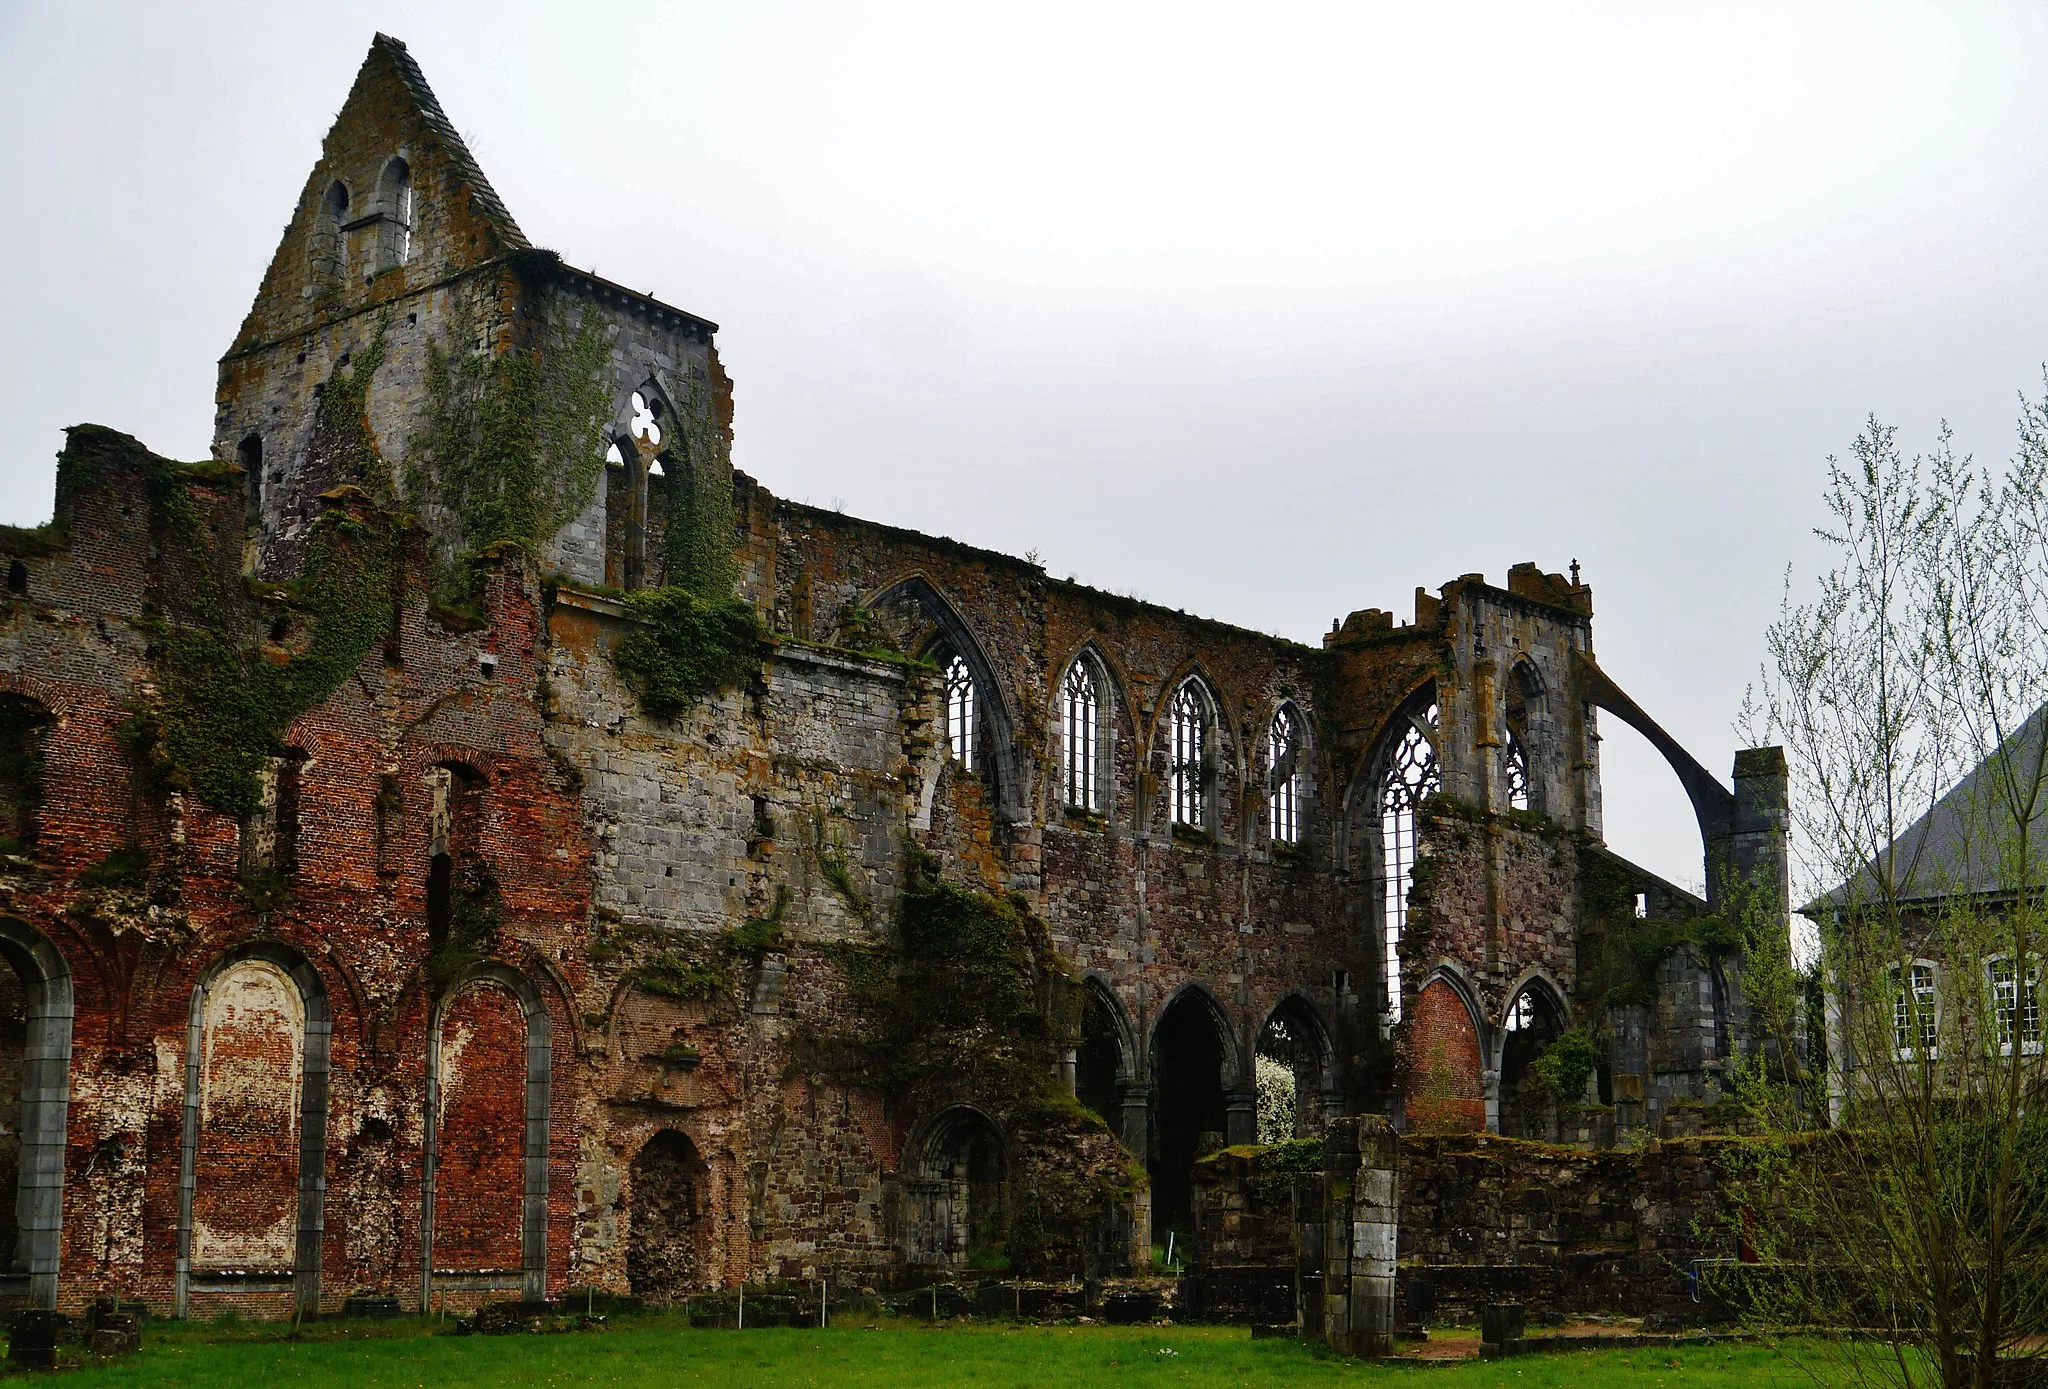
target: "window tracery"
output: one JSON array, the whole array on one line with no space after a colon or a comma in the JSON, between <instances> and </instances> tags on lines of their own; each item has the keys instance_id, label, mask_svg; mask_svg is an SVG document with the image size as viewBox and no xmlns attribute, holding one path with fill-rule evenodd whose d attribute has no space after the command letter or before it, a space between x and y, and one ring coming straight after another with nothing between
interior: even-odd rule
<instances>
[{"instance_id":1,"label":"window tracery","mask_svg":"<svg viewBox=\"0 0 2048 1389\"><path fill-rule=\"evenodd\" d=\"M1099 767L1099 724L1101 701L1097 680L1090 662L1084 656L1073 661L1062 684L1062 748L1064 760L1063 792L1066 805L1094 813L1100 809Z\"/></svg>"},{"instance_id":2,"label":"window tracery","mask_svg":"<svg viewBox=\"0 0 2048 1389\"><path fill-rule=\"evenodd\" d=\"M949 755L965 769L973 770L975 766L976 693L971 672L963 658L956 654L951 656L944 668L946 724L946 732Z\"/></svg>"},{"instance_id":3,"label":"window tracery","mask_svg":"<svg viewBox=\"0 0 2048 1389\"><path fill-rule=\"evenodd\" d=\"M1301 774L1298 763L1301 738L1299 722L1291 709L1283 707L1276 713L1268 732L1269 798L1269 832L1274 843L1293 845L1299 841L1300 829Z\"/></svg>"},{"instance_id":4,"label":"window tracery","mask_svg":"<svg viewBox=\"0 0 2048 1389\"><path fill-rule=\"evenodd\" d=\"M1508 805L1511 810L1529 810L1531 804L1528 760L1522 740L1514 730L1509 729L1504 746L1505 779Z\"/></svg>"},{"instance_id":5,"label":"window tracery","mask_svg":"<svg viewBox=\"0 0 2048 1389\"><path fill-rule=\"evenodd\" d=\"M1439 789L1441 779L1433 738L1438 720L1438 707L1432 703L1420 717L1412 717L1391 755L1381 791L1381 844L1384 879L1383 918L1387 1014L1397 1023L1401 1015L1399 979L1399 941L1407 920L1408 898L1416 852L1417 811L1422 802Z\"/></svg>"},{"instance_id":6,"label":"window tracery","mask_svg":"<svg viewBox=\"0 0 2048 1389\"><path fill-rule=\"evenodd\" d=\"M1184 681L1176 692L1171 707L1170 787L1172 820L1176 823L1199 829L1207 829L1208 705L1196 680Z\"/></svg>"}]
</instances>

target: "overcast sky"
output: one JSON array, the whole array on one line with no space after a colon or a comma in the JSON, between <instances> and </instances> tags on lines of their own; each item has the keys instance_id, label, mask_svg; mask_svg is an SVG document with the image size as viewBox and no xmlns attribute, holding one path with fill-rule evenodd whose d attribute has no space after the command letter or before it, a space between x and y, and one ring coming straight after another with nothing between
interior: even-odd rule
<instances>
[{"instance_id":1,"label":"overcast sky","mask_svg":"<svg viewBox=\"0 0 2048 1389\"><path fill-rule=\"evenodd\" d=\"M215 372L374 31L403 38L528 236L572 261L714 320L737 391L735 462L778 493L1016 553L1035 550L1052 573L1313 643L1349 609L1411 609L1413 588L1532 559L1555 571L1577 558L1595 591L1601 663L1710 768L1725 775L1736 743L1730 725L1790 565L1810 574L1821 470L1875 410L1924 448L1944 417L1982 458L2008 456L2019 391L2038 391L2048 347L2048 278L2040 272L2048 199L2048 9L2026 4L1396 5L829 3L388 5L0 4L0 199L10 275L0 325L0 521L44 520L63 425L101 421L186 459L207 452ZM1699 881L1699 846L1682 793L1635 735L1607 721L1609 841L1678 882Z\"/></svg>"}]
</instances>

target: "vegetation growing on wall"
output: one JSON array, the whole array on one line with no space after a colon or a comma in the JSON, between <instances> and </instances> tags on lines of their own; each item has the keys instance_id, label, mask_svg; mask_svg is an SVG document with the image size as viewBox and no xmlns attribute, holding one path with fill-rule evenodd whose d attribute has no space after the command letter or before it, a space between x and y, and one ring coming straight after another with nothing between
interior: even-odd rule
<instances>
[{"instance_id":1,"label":"vegetation growing on wall","mask_svg":"<svg viewBox=\"0 0 2048 1389\"><path fill-rule=\"evenodd\" d=\"M606 319L588 310L575 332L559 322L544 330L537 345L504 351L452 354L437 343L429 345L425 379L427 404L422 424L409 441L406 480L408 498L426 520L433 535L434 597L442 606L464 609L474 602L466 560L507 541L538 557L560 529L590 506L604 472L605 431L612 412Z\"/></svg>"},{"instance_id":2,"label":"vegetation growing on wall","mask_svg":"<svg viewBox=\"0 0 2048 1389\"><path fill-rule=\"evenodd\" d=\"M427 962L428 978L437 991L447 986L473 964L485 958L494 947L504 916L501 890L494 870L484 856L474 853L459 854L451 867L447 937L436 942Z\"/></svg>"},{"instance_id":3,"label":"vegetation growing on wall","mask_svg":"<svg viewBox=\"0 0 2048 1389\"><path fill-rule=\"evenodd\" d=\"M1659 971L1666 960L1681 950L1693 950L1709 960L1717 960L1742 947L1741 933L1721 916L1639 918L1635 914L1636 881L1612 855L1603 851L1595 841L1580 839L1577 845L1580 910L1578 939L1579 977L1576 1000L1584 1017L1599 1018L1609 1006L1655 1004Z\"/></svg>"},{"instance_id":4,"label":"vegetation growing on wall","mask_svg":"<svg viewBox=\"0 0 2048 1389\"><path fill-rule=\"evenodd\" d=\"M1020 897L1002 898L942 881L934 857L908 843L898 925L892 940L872 946L840 945L831 952L846 980L854 1022L847 1030L817 1040L815 1056L823 1067L924 1113L966 1098L980 1104L1008 1128L1013 1146L1006 1246L1013 1268L1048 1266L1071 1256L1144 1179L1099 1118L1079 1105L1058 1081L1059 1065L1079 1025L1080 989L1052 948L1044 928Z\"/></svg>"},{"instance_id":5,"label":"vegetation growing on wall","mask_svg":"<svg viewBox=\"0 0 2048 1389\"><path fill-rule=\"evenodd\" d=\"M715 602L732 598L739 573L733 551L734 508L732 475L708 395L693 378L689 397L676 406L675 437L665 455L664 479L666 487L664 549L668 584Z\"/></svg>"},{"instance_id":6,"label":"vegetation growing on wall","mask_svg":"<svg viewBox=\"0 0 2048 1389\"><path fill-rule=\"evenodd\" d=\"M673 586L632 595L627 601L634 613L644 621L617 646L613 659L647 715L660 719L672 718L690 708L702 695L741 683L759 664L763 631L753 608L738 598L704 599L683 588Z\"/></svg>"},{"instance_id":7,"label":"vegetation growing on wall","mask_svg":"<svg viewBox=\"0 0 2048 1389\"><path fill-rule=\"evenodd\" d=\"M280 737L294 719L329 696L389 633L402 524L363 488L388 488L388 474L363 417L364 394L383 357L381 328L375 341L326 384L316 422L315 443L336 476L357 479L328 493L307 537L300 576L286 584L246 585L238 578L241 523L223 507L204 512L193 491L231 481L217 466L157 462L148 481L152 527L166 562L151 648L159 663L159 696L133 712L122 731L134 758L155 788L186 791L224 813L245 818L259 807L258 773L265 759L281 752Z\"/></svg>"}]
</instances>

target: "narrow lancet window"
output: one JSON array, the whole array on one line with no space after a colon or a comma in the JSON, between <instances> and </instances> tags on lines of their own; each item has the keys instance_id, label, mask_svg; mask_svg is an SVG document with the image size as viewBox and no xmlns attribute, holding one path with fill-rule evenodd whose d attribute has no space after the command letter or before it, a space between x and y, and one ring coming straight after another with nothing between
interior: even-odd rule
<instances>
[{"instance_id":1,"label":"narrow lancet window","mask_svg":"<svg viewBox=\"0 0 2048 1389\"><path fill-rule=\"evenodd\" d=\"M1517 734L1510 729L1503 750L1505 766L1507 801L1510 809L1528 811L1531 805L1528 763L1525 747Z\"/></svg>"},{"instance_id":2,"label":"narrow lancet window","mask_svg":"<svg viewBox=\"0 0 2048 1389\"><path fill-rule=\"evenodd\" d=\"M1208 711L1204 695L1196 681L1190 678L1177 689L1171 708L1171 814L1175 823L1199 829L1207 829Z\"/></svg>"},{"instance_id":3,"label":"narrow lancet window","mask_svg":"<svg viewBox=\"0 0 2048 1389\"><path fill-rule=\"evenodd\" d=\"M1100 809L1098 779L1098 722L1101 701L1095 675L1084 657L1075 660L1069 668L1062 687L1062 721L1064 768L1064 793L1066 805L1092 813Z\"/></svg>"},{"instance_id":4,"label":"narrow lancet window","mask_svg":"<svg viewBox=\"0 0 2048 1389\"><path fill-rule=\"evenodd\" d=\"M384 255L380 269L401 266L410 260L414 202L409 166L403 158L393 158L386 166L382 177L380 190L384 223Z\"/></svg>"},{"instance_id":5,"label":"narrow lancet window","mask_svg":"<svg viewBox=\"0 0 2048 1389\"><path fill-rule=\"evenodd\" d=\"M1299 768L1300 726L1292 710L1283 708L1274 717L1268 735L1269 787L1269 830L1273 843L1291 845L1298 842L1300 834L1299 814L1301 773Z\"/></svg>"},{"instance_id":6,"label":"narrow lancet window","mask_svg":"<svg viewBox=\"0 0 2048 1389\"><path fill-rule=\"evenodd\" d=\"M975 766L976 694L972 676L964 659L954 654L945 666L945 692L946 732L949 754L964 768L972 770Z\"/></svg>"},{"instance_id":7,"label":"narrow lancet window","mask_svg":"<svg viewBox=\"0 0 2048 1389\"><path fill-rule=\"evenodd\" d=\"M1432 704L1420 720L1410 720L1390 759L1381 795L1381 840L1384 880L1384 940L1387 1013L1394 1022L1401 1017L1399 942L1407 920L1409 889L1416 855L1417 809L1440 785L1440 772L1431 736L1437 724L1437 708Z\"/></svg>"}]
</instances>

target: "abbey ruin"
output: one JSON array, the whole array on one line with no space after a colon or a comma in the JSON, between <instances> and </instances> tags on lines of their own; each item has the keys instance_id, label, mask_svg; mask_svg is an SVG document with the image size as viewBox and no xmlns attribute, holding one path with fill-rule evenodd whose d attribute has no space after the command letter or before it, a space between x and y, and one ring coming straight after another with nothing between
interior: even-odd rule
<instances>
[{"instance_id":1,"label":"abbey ruin","mask_svg":"<svg viewBox=\"0 0 2048 1389\"><path fill-rule=\"evenodd\" d=\"M352 1296L437 1308L599 1289L663 1303L748 1281L888 1282L979 1267L1064 1279L1143 1270L1169 1235L1202 1243L1203 1155L1261 1139L1260 1057L1293 1079L1281 1129L1307 1138L1338 1116L1379 1115L1451 1156L1490 1132L1586 1150L1710 1129L1728 1066L1749 1047L1731 897L1761 891L1784 919L1784 760L1745 752L1727 783L1692 759L1604 674L1593 652L1593 593L1574 565L1459 576L1402 611L1354 610L1312 648L1051 578L1035 563L781 499L729 463L735 396L709 322L530 247L398 41L379 36L327 138L242 328L221 359L212 458L181 464L96 424L69 430L48 525L0 530L0 953L0 1164L11 1299L68 1308L114 1293L174 1315L338 1310ZM1636 727L1669 759L1700 817L1704 900L1621 859L1602 844L1600 719ZM1421 1225L1403 1260L1487 1262Z\"/></svg>"}]
</instances>

